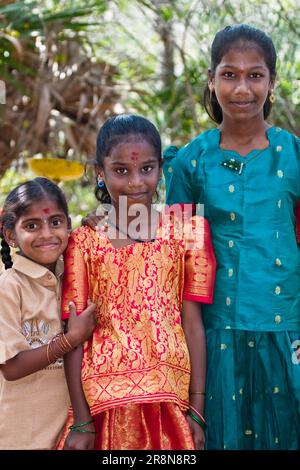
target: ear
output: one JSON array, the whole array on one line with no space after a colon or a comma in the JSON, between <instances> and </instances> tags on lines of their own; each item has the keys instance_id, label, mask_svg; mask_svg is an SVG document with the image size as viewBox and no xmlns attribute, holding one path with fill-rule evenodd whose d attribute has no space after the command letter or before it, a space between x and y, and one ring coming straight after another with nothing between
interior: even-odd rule
<instances>
[{"instance_id":1,"label":"ear","mask_svg":"<svg viewBox=\"0 0 300 470\"><path fill-rule=\"evenodd\" d=\"M70 217L68 217L67 224L67 229L69 233L71 232L72 228L72 222Z\"/></svg>"},{"instance_id":2,"label":"ear","mask_svg":"<svg viewBox=\"0 0 300 470\"><path fill-rule=\"evenodd\" d=\"M10 229L3 229L3 235L6 242L12 247L16 247L17 245L16 240L15 231Z\"/></svg>"},{"instance_id":3,"label":"ear","mask_svg":"<svg viewBox=\"0 0 300 470\"><path fill-rule=\"evenodd\" d=\"M211 69L208 69L208 86L211 91L213 91L214 85L215 80L213 75Z\"/></svg>"},{"instance_id":4,"label":"ear","mask_svg":"<svg viewBox=\"0 0 300 470\"><path fill-rule=\"evenodd\" d=\"M275 87L276 81L276 76L272 76L270 77L269 88L269 92L273 92Z\"/></svg>"},{"instance_id":5,"label":"ear","mask_svg":"<svg viewBox=\"0 0 300 470\"><path fill-rule=\"evenodd\" d=\"M99 175L103 180L104 176L104 173L103 168L96 164L94 168L95 169L95 173L96 179Z\"/></svg>"}]
</instances>

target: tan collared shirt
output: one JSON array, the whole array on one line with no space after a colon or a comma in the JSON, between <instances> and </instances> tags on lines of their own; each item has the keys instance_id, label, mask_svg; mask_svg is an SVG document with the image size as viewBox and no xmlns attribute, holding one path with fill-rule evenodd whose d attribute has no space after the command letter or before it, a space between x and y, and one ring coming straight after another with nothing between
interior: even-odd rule
<instances>
[{"instance_id":1,"label":"tan collared shirt","mask_svg":"<svg viewBox=\"0 0 300 470\"><path fill-rule=\"evenodd\" d=\"M18 354L19 352L47 344L54 335L62 330L60 315L60 279L62 275L62 262L57 262L56 276L46 268L22 256L15 254L13 267L3 272L0 277L0 365L4 363ZM69 404L69 397L64 372L62 358L55 363L37 372L16 381L6 381L0 371L0 449L49 449L54 447L66 418Z\"/></svg>"}]
</instances>

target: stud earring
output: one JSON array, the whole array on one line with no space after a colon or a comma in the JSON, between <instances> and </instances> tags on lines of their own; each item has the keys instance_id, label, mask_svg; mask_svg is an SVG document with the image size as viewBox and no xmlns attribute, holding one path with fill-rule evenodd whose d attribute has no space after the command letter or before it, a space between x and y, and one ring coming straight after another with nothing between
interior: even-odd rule
<instances>
[{"instance_id":1,"label":"stud earring","mask_svg":"<svg viewBox=\"0 0 300 470\"><path fill-rule=\"evenodd\" d=\"M97 184L98 188L103 189L103 188L105 185L104 181L103 180L99 175L97 178Z\"/></svg>"},{"instance_id":2,"label":"stud earring","mask_svg":"<svg viewBox=\"0 0 300 470\"><path fill-rule=\"evenodd\" d=\"M276 100L276 96L274 95L273 90L271 90L271 94L269 96L269 101L273 104Z\"/></svg>"}]
</instances>

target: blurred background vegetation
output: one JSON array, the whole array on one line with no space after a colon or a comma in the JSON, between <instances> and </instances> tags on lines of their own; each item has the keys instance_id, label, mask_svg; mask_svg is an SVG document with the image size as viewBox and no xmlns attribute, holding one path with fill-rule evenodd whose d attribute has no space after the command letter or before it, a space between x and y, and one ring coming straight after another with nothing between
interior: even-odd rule
<instances>
[{"instance_id":1,"label":"blurred background vegetation","mask_svg":"<svg viewBox=\"0 0 300 470\"><path fill-rule=\"evenodd\" d=\"M0 207L7 192L17 183L35 176L28 167L28 160L33 157L55 157L86 164L93 160L95 152L95 141L98 129L107 117L124 112L140 113L154 121L161 133L164 146L171 143L182 145L201 132L214 125L205 113L201 101L209 65L210 45L216 32L227 25L238 23L247 23L262 29L272 37L278 52L278 78L275 91L277 99L271 119L273 123L300 135L300 27L299 0L164 0L58 0L20 1L2 0L0 4L0 78L6 87L6 103L0 105ZM94 180L91 167L86 176L76 181L60 182L67 195L74 226L79 223L82 215L96 206L93 191Z\"/></svg>"}]
</instances>

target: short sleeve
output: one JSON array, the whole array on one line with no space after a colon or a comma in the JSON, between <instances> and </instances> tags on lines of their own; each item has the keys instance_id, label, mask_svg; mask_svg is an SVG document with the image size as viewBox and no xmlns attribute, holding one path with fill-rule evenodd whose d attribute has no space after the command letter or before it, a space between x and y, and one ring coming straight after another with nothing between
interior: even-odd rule
<instances>
[{"instance_id":1,"label":"short sleeve","mask_svg":"<svg viewBox=\"0 0 300 470\"><path fill-rule=\"evenodd\" d=\"M164 153L163 168L166 184L166 203L170 205L178 203L195 203L202 202L201 191L202 193L202 178L203 172L200 168L201 162L199 158L200 151L197 139L179 150L176 146L168 147Z\"/></svg>"},{"instance_id":2,"label":"short sleeve","mask_svg":"<svg viewBox=\"0 0 300 470\"><path fill-rule=\"evenodd\" d=\"M69 239L68 247L64 255L64 274L62 288L62 319L64 320L69 317L69 310L68 306L70 301L74 302L76 306L76 311L78 315L86 308L88 296L88 282L86 265L83 253L80 248L78 239L72 234Z\"/></svg>"},{"instance_id":3,"label":"short sleeve","mask_svg":"<svg viewBox=\"0 0 300 470\"><path fill-rule=\"evenodd\" d=\"M22 351L30 349L30 346L22 332L21 328L22 320L21 304L22 302L21 295L16 284L11 280L0 278L1 287L0 290L1 305L0 324L0 364L4 364L10 359L14 357Z\"/></svg>"},{"instance_id":4,"label":"short sleeve","mask_svg":"<svg viewBox=\"0 0 300 470\"><path fill-rule=\"evenodd\" d=\"M185 238L186 247L185 256L185 271L183 295L183 299L209 304L213 302L213 296L216 268L216 262L211 237L209 225L206 219L196 215L191 221L191 225Z\"/></svg>"}]
</instances>

